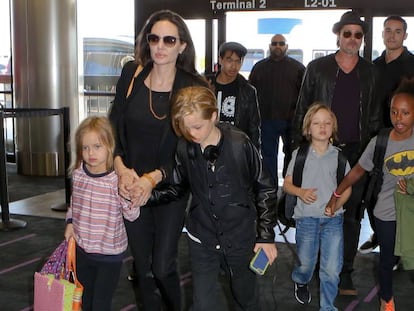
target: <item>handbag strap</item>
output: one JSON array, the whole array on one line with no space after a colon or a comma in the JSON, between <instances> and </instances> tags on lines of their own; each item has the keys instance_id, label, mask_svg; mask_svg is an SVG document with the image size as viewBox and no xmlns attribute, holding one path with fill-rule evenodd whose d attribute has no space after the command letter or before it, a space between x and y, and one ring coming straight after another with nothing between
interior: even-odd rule
<instances>
[{"instance_id":1,"label":"handbag strap","mask_svg":"<svg viewBox=\"0 0 414 311\"><path fill-rule=\"evenodd\" d=\"M132 91L135 79L139 74L142 71L143 67L142 65L138 65L134 74L131 79L127 92L126 97L127 98L129 97Z\"/></svg>"},{"instance_id":2,"label":"handbag strap","mask_svg":"<svg viewBox=\"0 0 414 311\"><path fill-rule=\"evenodd\" d=\"M69 274L72 278L75 285L76 286L74 294L73 299L72 311L80 311L81 309L81 304L83 291L83 287L82 285L78 280L76 270L76 243L75 238L71 237L68 242L67 257L67 269L69 273Z\"/></svg>"}]
</instances>

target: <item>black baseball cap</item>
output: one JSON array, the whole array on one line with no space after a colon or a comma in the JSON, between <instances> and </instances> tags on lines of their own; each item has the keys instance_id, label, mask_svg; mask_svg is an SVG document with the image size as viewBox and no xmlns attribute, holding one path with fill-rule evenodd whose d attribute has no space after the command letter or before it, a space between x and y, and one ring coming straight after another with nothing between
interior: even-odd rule
<instances>
[{"instance_id":1,"label":"black baseball cap","mask_svg":"<svg viewBox=\"0 0 414 311\"><path fill-rule=\"evenodd\" d=\"M242 58L247 54L247 49L241 44L237 42L226 42L222 44L221 45L219 49L219 56L223 56L224 55L226 51L232 51Z\"/></svg>"}]
</instances>

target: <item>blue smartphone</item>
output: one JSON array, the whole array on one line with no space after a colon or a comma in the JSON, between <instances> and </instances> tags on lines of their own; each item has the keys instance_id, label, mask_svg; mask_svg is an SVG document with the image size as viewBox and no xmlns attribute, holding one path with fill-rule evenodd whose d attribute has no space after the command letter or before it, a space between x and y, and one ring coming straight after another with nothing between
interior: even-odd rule
<instances>
[{"instance_id":1,"label":"blue smartphone","mask_svg":"<svg viewBox=\"0 0 414 311\"><path fill-rule=\"evenodd\" d=\"M262 248L259 248L255 255L250 262L249 266L251 270L260 275L264 275L265 272L269 265L269 261L265 253Z\"/></svg>"}]
</instances>

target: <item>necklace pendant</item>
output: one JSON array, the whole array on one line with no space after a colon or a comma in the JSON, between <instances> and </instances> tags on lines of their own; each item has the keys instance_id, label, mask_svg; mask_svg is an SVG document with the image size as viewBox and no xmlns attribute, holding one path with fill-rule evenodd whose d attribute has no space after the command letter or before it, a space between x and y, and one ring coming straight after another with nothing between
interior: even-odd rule
<instances>
[{"instance_id":1,"label":"necklace pendant","mask_svg":"<svg viewBox=\"0 0 414 311\"><path fill-rule=\"evenodd\" d=\"M166 114L162 116L158 116L155 112L153 108L152 97L152 76L150 73L149 80L149 109L154 118L158 120L164 120L167 116ZM170 90L169 97L169 101L171 97L171 92Z\"/></svg>"}]
</instances>

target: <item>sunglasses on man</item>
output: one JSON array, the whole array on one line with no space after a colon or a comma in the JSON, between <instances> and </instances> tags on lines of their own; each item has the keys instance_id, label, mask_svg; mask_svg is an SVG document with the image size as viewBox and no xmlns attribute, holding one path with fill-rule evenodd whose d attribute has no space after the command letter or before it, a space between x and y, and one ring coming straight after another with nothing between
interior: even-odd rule
<instances>
[{"instance_id":1,"label":"sunglasses on man","mask_svg":"<svg viewBox=\"0 0 414 311\"><path fill-rule=\"evenodd\" d=\"M284 41L272 41L271 44L271 46L278 46L276 45L282 46L282 47L286 45L286 42Z\"/></svg>"},{"instance_id":2,"label":"sunglasses on man","mask_svg":"<svg viewBox=\"0 0 414 311\"><path fill-rule=\"evenodd\" d=\"M345 38L349 38L353 35L355 39L360 39L365 35L361 32L357 32L353 33L350 31L344 31L343 33L343 37Z\"/></svg>"}]
</instances>

